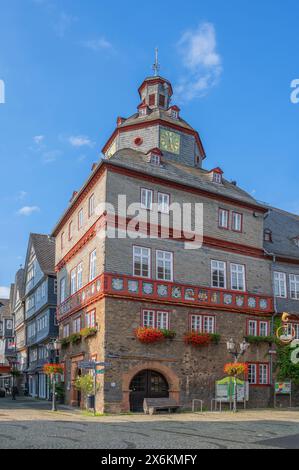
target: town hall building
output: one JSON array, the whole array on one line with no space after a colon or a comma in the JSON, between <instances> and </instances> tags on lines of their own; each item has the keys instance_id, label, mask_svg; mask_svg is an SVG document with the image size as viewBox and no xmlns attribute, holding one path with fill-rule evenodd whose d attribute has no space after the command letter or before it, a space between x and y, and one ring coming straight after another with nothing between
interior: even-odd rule
<instances>
[{"instance_id":1,"label":"town hall building","mask_svg":"<svg viewBox=\"0 0 299 470\"><path fill-rule=\"evenodd\" d=\"M116 129L103 148L103 157L92 169L90 176L79 191L74 193L71 202L51 233L56 240L56 264L58 295L57 317L61 347L61 360L65 366L64 378L67 404L79 407L83 398L75 386L76 377L87 372L79 367L82 360L106 361L112 364L98 378L97 409L101 412L141 411L144 397L170 397L189 409L193 399L200 398L207 407L215 394L215 381L224 377L223 366L233 360L227 349L227 342L232 338L238 345L246 337L258 336L266 339L251 344L241 360L248 364L249 406L267 406L271 404L272 367L269 340L274 310L272 288L272 259L264 253L264 220L268 209L226 177L221 168L204 169L208 164L200 134L183 119L181 111L172 100L173 90L170 82L157 74L144 80L138 90L140 98L136 113L128 118L118 117ZM172 203L203 204L203 241L201 249L186 249L186 234L170 229L168 237L163 236L163 227L167 216L172 223L171 208ZM119 195L125 195L127 206L137 202L140 207L139 237L130 237L132 215L112 217L105 205L118 209ZM163 333L158 342L145 336L149 330ZM154 212L157 221L154 228L150 222L142 222ZM156 229L156 237L148 236L152 228ZM111 228L115 230L116 236L111 236Z\"/></svg>"}]
</instances>

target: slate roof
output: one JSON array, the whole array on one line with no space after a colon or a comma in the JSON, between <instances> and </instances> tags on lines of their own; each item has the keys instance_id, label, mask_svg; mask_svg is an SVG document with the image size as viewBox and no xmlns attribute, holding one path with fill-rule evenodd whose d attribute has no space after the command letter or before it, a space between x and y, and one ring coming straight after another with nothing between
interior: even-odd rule
<instances>
[{"instance_id":1,"label":"slate roof","mask_svg":"<svg viewBox=\"0 0 299 470\"><path fill-rule=\"evenodd\" d=\"M296 246L293 239L299 237L299 216L276 208L270 207L269 212L265 219L265 229L269 229L272 233L272 242L263 242L267 251L290 258L295 258L299 259L299 247Z\"/></svg>"},{"instance_id":2,"label":"slate roof","mask_svg":"<svg viewBox=\"0 0 299 470\"><path fill-rule=\"evenodd\" d=\"M46 275L55 275L55 239L47 235L41 234L31 234L30 238L35 251L36 256L41 269Z\"/></svg>"},{"instance_id":3,"label":"slate roof","mask_svg":"<svg viewBox=\"0 0 299 470\"><path fill-rule=\"evenodd\" d=\"M223 184L215 183L211 180L211 176L209 171L202 169L185 165L168 160L162 160L161 167L152 165L148 161L148 155L128 148L117 151L111 158L110 156L108 163L122 167L143 172L150 175L159 177L189 186L213 193L219 196L225 196L243 202L256 205L265 208L260 204L249 194L237 186L223 178Z\"/></svg>"},{"instance_id":4,"label":"slate roof","mask_svg":"<svg viewBox=\"0 0 299 470\"><path fill-rule=\"evenodd\" d=\"M149 122L157 120L162 120L169 123L181 126L182 127L194 131L194 128L190 125L184 120L180 117L177 119L172 118L168 111L160 108L155 108L151 110L146 116L140 116L139 113L136 113L124 120L122 124L117 127L119 128L123 128L127 126L133 125L137 123L139 124L145 122Z\"/></svg>"},{"instance_id":5,"label":"slate roof","mask_svg":"<svg viewBox=\"0 0 299 470\"><path fill-rule=\"evenodd\" d=\"M21 300L24 296L25 292L25 270L22 268L17 271L15 278L15 282L13 292L12 305L13 310L14 308L16 303L17 295L18 290L19 292L20 298Z\"/></svg>"}]
</instances>

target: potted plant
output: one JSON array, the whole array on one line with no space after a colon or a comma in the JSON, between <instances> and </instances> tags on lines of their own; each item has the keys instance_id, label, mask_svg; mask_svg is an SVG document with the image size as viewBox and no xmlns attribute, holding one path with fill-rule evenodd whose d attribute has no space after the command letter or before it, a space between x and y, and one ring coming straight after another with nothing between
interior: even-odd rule
<instances>
[{"instance_id":1,"label":"potted plant","mask_svg":"<svg viewBox=\"0 0 299 470\"><path fill-rule=\"evenodd\" d=\"M73 334L69 337L69 339L71 344L76 344L80 342L81 341L81 337L80 333L75 333Z\"/></svg>"},{"instance_id":2,"label":"potted plant","mask_svg":"<svg viewBox=\"0 0 299 470\"><path fill-rule=\"evenodd\" d=\"M87 401L92 401L91 398L94 397L94 392L99 390L100 387L98 383L96 386L96 390L94 390L94 379L91 374L86 374L84 375L78 376L76 380L75 381L75 388L80 391L83 397L84 397L85 405L87 408Z\"/></svg>"},{"instance_id":3,"label":"potted plant","mask_svg":"<svg viewBox=\"0 0 299 470\"><path fill-rule=\"evenodd\" d=\"M172 339L171 340L175 338L176 336L176 332L174 330L162 329L161 328L162 335L163 333L164 338L168 339Z\"/></svg>"}]
</instances>

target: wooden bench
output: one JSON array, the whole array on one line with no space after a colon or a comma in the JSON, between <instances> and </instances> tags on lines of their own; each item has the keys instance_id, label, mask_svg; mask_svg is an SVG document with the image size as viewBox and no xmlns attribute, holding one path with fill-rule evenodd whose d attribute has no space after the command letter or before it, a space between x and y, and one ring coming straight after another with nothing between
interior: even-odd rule
<instances>
[{"instance_id":1,"label":"wooden bench","mask_svg":"<svg viewBox=\"0 0 299 470\"><path fill-rule=\"evenodd\" d=\"M175 400L167 398L145 398L143 404L144 413L147 414L153 415L156 411L160 410L167 410L169 414L170 412L174 412L182 408L182 406L177 404Z\"/></svg>"}]
</instances>

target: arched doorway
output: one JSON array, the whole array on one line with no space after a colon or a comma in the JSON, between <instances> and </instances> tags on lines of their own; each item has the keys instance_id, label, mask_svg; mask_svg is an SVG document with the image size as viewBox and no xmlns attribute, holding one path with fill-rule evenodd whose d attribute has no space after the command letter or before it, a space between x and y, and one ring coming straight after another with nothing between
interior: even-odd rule
<instances>
[{"instance_id":1,"label":"arched doorway","mask_svg":"<svg viewBox=\"0 0 299 470\"><path fill-rule=\"evenodd\" d=\"M135 375L130 384L130 411L137 412L143 411L143 404L144 398L165 398L169 397L169 386L167 381L163 375L155 371L151 370L144 370Z\"/></svg>"}]
</instances>

